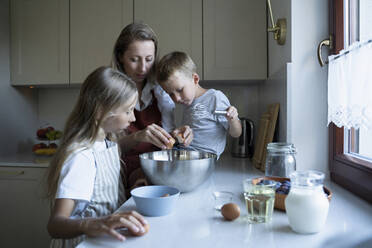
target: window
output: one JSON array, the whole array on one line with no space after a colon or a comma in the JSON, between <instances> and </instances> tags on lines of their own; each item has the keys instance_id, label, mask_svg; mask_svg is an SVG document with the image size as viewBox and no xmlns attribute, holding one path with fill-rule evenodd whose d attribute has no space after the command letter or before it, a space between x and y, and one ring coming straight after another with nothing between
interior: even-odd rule
<instances>
[{"instance_id":1,"label":"window","mask_svg":"<svg viewBox=\"0 0 372 248\"><path fill-rule=\"evenodd\" d=\"M335 125L331 124L329 129L330 159L330 174L332 180L370 202L372 202L372 132L362 128L358 130L352 129L337 128ZM372 32L370 27L372 22L372 16L367 14L372 12L372 0L330 0L330 29L335 41L334 46L334 53L337 53L352 42L360 39L364 40L368 37L372 38Z\"/></svg>"}]
</instances>

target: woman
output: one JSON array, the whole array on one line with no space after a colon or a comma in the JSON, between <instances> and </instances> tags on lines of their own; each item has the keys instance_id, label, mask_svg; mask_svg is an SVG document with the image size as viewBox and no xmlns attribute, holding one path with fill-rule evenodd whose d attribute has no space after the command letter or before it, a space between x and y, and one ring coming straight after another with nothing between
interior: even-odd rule
<instances>
[{"instance_id":1,"label":"woman","mask_svg":"<svg viewBox=\"0 0 372 248\"><path fill-rule=\"evenodd\" d=\"M165 93L159 85L155 83L155 69L157 58L157 47L158 43L157 38L153 30L147 25L143 23L135 22L128 25L123 29L114 46L112 67L128 75L136 84L139 95L138 101L134 109L136 121L129 126L127 135L123 136L120 142L122 150L125 154L124 159L127 178L126 181L128 187L133 188L147 183L140 169L139 158L139 154L167 148L171 135L167 132L172 132L172 134L182 133L185 140L184 144L188 146L191 142L193 138L192 130L187 126L180 127L175 129L173 112L175 106L169 95Z\"/></svg>"}]
</instances>

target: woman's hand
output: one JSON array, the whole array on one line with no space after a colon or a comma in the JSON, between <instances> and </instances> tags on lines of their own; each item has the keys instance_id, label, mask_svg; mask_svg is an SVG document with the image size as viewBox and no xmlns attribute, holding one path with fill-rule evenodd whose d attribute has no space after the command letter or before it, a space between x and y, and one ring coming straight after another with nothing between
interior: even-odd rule
<instances>
[{"instance_id":1,"label":"woman's hand","mask_svg":"<svg viewBox=\"0 0 372 248\"><path fill-rule=\"evenodd\" d=\"M142 142L152 143L154 145L162 149L166 149L168 144L171 137L171 135L161 127L155 124L151 124L144 129L139 131L135 133L136 139L137 141Z\"/></svg>"},{"instance_id":2,"label":"woman's hand","mask_svg":"<svg viewBox=\"0 0 372 248\"><path fill-rule=\"evenodd\" d=\"M172 134L175 138L179 133L181 133L184 140L183 144L186 146L189 146L193 139L193 132L191 128L189 126L185 125L175 129L172 133Z\"/></svg>"},{"instance_id":3,"label":"woman's hand","mask_svg":"<svg viewBox=\"0 0 372 248\"><path fill-rule=\"evenodd\" d=\"M134 211L124 212L115 213L111 215L100 218L89 218L81 220L81 231L89 236L98 236L103 234L107 234L119 240L124 241L125 237L115 230L116 229L125 227L129 229L130 232L139 235L144 234L146 231L145 226L148 225L147 221L138 212Z\"/></svg>"}]
</instances>

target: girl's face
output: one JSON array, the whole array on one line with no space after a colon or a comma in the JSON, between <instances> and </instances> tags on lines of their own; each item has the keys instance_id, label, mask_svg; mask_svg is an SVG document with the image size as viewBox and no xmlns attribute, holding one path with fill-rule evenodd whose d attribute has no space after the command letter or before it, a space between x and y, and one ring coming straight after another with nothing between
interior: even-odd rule
<instances>
[{"instance_id":1,"label":"girl's face","mask_svg":"<svg viewBox=\"0 0 372 248\"><path fill-rule=\"evenodd\" d=\"M124 53L121 61L123 65L126 75L130 77L135 83L140 84L144 82L154 63L155 59L155 46L153 41L148 40L142 41L144 40L138 40L131 43L128 48Z\"/></svg>"},{"instance_id":2,"label":"girl's face","mask_svg":"<svg viewBox=\"0 0 372 248\"><path fill-rule=\"evenodd\" d=\"M134 111L133 113L137 100L137 94L136 94L127 102L130 102L130 104L125 106L118 107L118 108L114 110L104 119L102 123L102 127L106 134L107 133L119 133L125 130L130 124L130 123L135 121Z\"/></svg>"},{"instance_id":3,"label":"girl's face","mask_svg":"<svg viewBox=\"0 0 372 248\"><path fill-rule=\"evenodd\" d=\"M163 88L170 96L175 103L190 105L195 98L199 96L199 88L198 86L199 78L197 74L193 74L192 77L188 76L181 72L175 71L169 78L167 82L160 84Z\"/></svg>"}]
</instances>

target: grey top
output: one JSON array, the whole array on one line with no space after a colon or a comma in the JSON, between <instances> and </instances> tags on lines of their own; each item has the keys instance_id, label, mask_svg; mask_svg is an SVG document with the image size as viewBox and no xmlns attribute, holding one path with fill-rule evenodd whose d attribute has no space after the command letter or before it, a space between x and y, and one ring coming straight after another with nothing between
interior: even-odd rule
<instances>
[{"instance_id":1,"label":"grey top","mask_svg":"<svg viewBox=\"0 0 372 248\"><path fill-rule=\"evenodd\" d=\"M225 116L221 115L215 115L212 113L216 110L225 110L230 107L230 103L226 96L220 90L208 89L202 96L195 98L190 106L184 105L183 114L183 118L182 125L189 125L193 131L194 137L189 147L195 149L213 153L219 157L224 150L225 149L227 132L229 128L229 123Z\"/></svg>"}]
</instances>

